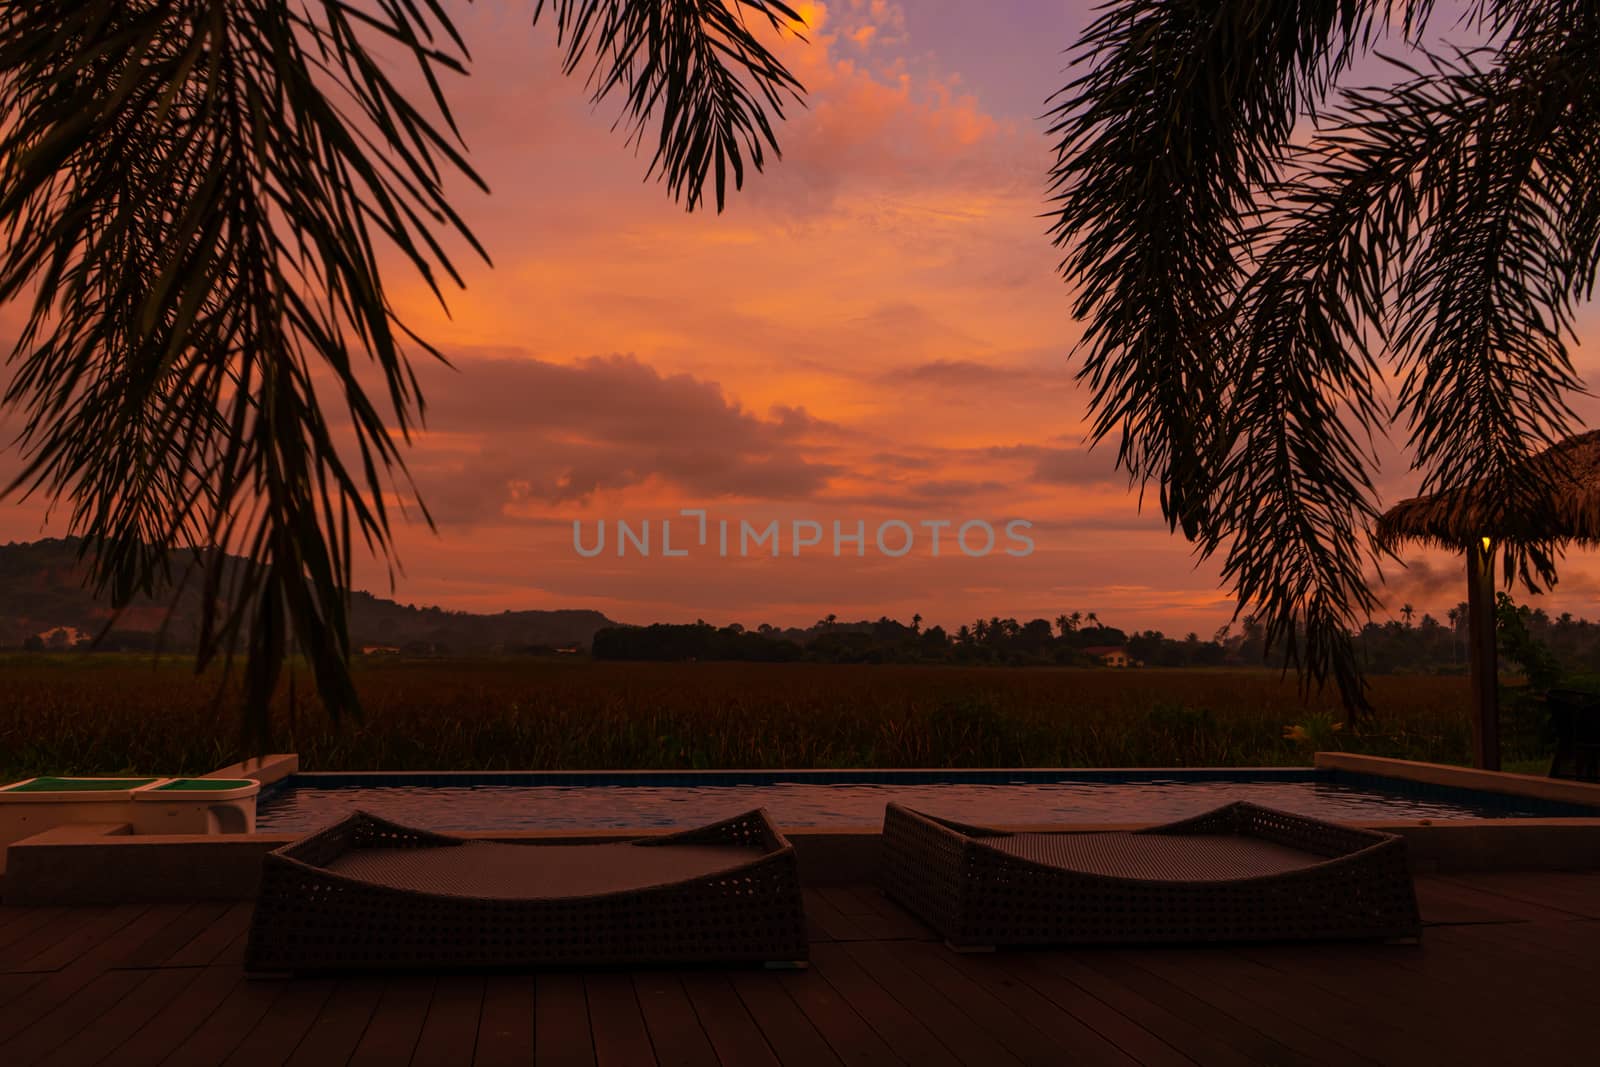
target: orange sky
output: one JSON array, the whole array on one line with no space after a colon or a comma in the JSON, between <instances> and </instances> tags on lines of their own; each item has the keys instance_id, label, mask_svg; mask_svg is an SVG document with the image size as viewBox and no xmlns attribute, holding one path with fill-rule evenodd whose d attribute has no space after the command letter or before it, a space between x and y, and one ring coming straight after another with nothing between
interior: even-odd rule
<instances>
[{"instance_id":1,"label":"orange sky","mask_svg":"<svg viewBox=\"0 0 1600 1067\"><path fill-rule=\"evenodd\" d=\"M618 619L808 624L831 612L843 618L923 615L929 623L1094 610L1107 624L1208 635L1232 613L1212 565L1196 567L1185 542L1168 534L1153 503L1143 511L1113 465L1114 445L1085 452L1086 391L1075 386L1067 356L1079 334L1045 234L1043 99L1063 81L1061 52L1085 18L1083 3L837 0L806 4L812 41L782 51L808 90L808 103L779 128L784 160L751 179L726 212L688 215L671 203L612 125L615 106L589 107L581 81L559 76L551 26L530 30L527 4L453 5L473 54L473 76L447 87L489 197L461 185L456 201L494 259L494 269L469 261L446 319L420 285L396 270L393 291L408 320L450 356L458 369L421 368L430 426L411 453L412 471L440 527L401 530L399 600L480 611L540 607L595 607ZM695 506L734 522L866 522L869 555L832 557L829 544L796 557L719 559L711 548L680 558L578 557L571 523L669 518ZM877 554L870 533L883 520L1031 520L1032 555ZM1440 614L1465 596L1456 561L1438 554L1391 578L1384 599ZM1600 617L1600 558L1575 554L1550 608ZM0 540L66 532L31 505L4 505ZM1380 483L1390 501L1408 494L1417 481L1397 458ZM1598 377L1592 343L1576 353L1587 381ZM1584 310L1584 337L1600 338L1600 313ZM1600 405L1580 397L1579 414L1600 426ZM383 595L382 569L372 565L360 577ZM674 544L693 523L675 521Z\"/></svg>"}]
</instances>

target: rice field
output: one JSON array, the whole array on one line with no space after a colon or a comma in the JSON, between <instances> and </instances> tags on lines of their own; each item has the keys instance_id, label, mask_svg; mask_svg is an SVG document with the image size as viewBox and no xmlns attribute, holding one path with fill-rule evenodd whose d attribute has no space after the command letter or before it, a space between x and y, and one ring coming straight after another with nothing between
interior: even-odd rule
<instances>
[{"instance_id":1,"label":"rice field","mask_svg":"<svg viewBox=\"0 0 1600 1067\"><path fill-rule=\"evenodd\" d=\"M317 705L302 670L294 701L279 700L273 748L300 752L306 770L670 769L1039 766L1079 767L1304 765L1317 747L1407 758L1464 763L1469 751L1465 678L1391 675L1372 679L1377 718L1359 731L1333 729L1340 718L1333 695L1302 701L1295 679L1271 671L1018 669L800 664L561 662L505 659L480 661L390 660L356 665L366 715L360 722L329 723ZM199 678L186 666L129 656L35 655L0 658L0 780L39 774L176 774L205 772L240 757L237 702L215 674Z\"/></svg>"}]
</instances>

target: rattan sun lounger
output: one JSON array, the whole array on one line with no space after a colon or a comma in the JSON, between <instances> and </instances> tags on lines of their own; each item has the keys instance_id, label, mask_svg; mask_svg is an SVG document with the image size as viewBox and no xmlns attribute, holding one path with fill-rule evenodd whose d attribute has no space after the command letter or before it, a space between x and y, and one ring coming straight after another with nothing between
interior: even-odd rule
<instances>
[{"instance_id":1,"label":"rattan sun lounger","mask_svg":"<svg viewBox=\"0 0 1600 1067\"><path fill-rule=\"evenodd\" d=\"M1402 837L1339 825L1239 802L1184 821L1133 832L1010 833L959 824L889 803L883 830L882 884L887 894L935 928L953 948L966 949L1055 944L1209 942L1355 938L1408 939L1420 937L1420 919Z\"/></svg>"},{"instance_id":2,"label":"rattan sun lounger","mask_svg":"<svg viewBox=\"0 0 1600 1067\"><path fill-rule=\"evenodd\" d=\"M807 959L807 939L794 850L760 809L709 826L665 835L596 844L567 844L559 840L504 843L465 839L409 828L363 812L266 856L246 953L246 970L253 972L531 967L553 965L742 962L788 963Z\"/></svg>"}]
</instances>

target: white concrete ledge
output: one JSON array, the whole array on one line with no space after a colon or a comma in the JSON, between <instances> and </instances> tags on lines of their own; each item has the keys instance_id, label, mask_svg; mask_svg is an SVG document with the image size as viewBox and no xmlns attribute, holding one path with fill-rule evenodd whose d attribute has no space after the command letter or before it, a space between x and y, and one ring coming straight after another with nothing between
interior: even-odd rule
<instances>
[{"instance_id":1,"label":"white concrete ledge","mask_svg":"<svg viewBox=\"0 0 1600 1067\"><path fill-rule=\"evenodd\" d=\"M1600 807L1600 784L1439 764L1337 752L1319 752L1314 755L1314 765L1318 768L1333 769L1435 785L1483 791L1529 798Z\"/></svg>"},{"instance_id":2,"label":"white concrete ledge","mask_svg":"<svg viewBox=\"0 0 1600 1067\"><path fill-rule=\"evenodd\" d=\"M238 835L135 835L107 828L63 826L10 845L3 897L6 904L43 906L143 901L253 898L258 890L262 856L296 836Z\"/></svg>"},{"instance_id":3,"label":"white concrete ledge","mask_svg":"<svg viewBox=\"0 0 1600 1067\"><path fill-rule=\"evenodd\" d=\"M251 899L257 894L263 855L304 836L295 834L136 836L125 824L59 827L11 845L3 892L4 904L42 906L172 900ZM785 832L796 851L802 883L808 887L869 884L876 881L879 843L877 828ZM566 833L532 832L465 834L460 836L486 840L573 844L633 838L667 831L620 830Z\"/></svg>"},{"instance_id":4,"label":"white concrete ledge","mask_svg":"<svg viewBox=\"0 0 1600 1067\"><path fill-rule=\"evenodd\" d=\"M253 779L263 786L271 785L299 771L299 759L296 753L282 753L247 759L238 763L228 765L202 776L206 778Z\"/></svg>"}]
</instances>

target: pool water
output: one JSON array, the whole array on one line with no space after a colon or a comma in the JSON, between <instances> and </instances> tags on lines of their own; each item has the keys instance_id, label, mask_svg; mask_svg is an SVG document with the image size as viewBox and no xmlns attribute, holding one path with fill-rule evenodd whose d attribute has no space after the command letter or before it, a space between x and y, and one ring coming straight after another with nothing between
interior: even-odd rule
<instances>
[{"instance_id":1,"label":"pool water","mask_svg":"<svg viewBox=\"0 0 1600 1067\"><path fill-rule=\"evenodd\" d=\"M1600 809L1328 771L1265 770L1230 772L782 772L693 776L666 772L646 775L468 774L295 775L262 796L256 821L259 833L288 833L315 830L360 809L404 824L442 831L547 830L687 827L711 822L756 807L765 807L778 825L789 828L879 825L888 800L954 819L982 824L1079 823L1158 823L1184 818L1236 800L1331 820L1370 824L1406 820L1597 817Z\"/></svg>"}]
</instances>

